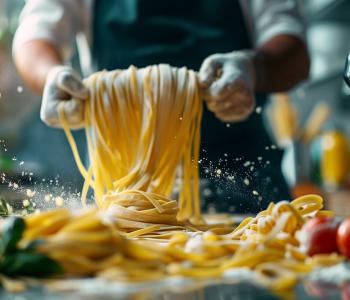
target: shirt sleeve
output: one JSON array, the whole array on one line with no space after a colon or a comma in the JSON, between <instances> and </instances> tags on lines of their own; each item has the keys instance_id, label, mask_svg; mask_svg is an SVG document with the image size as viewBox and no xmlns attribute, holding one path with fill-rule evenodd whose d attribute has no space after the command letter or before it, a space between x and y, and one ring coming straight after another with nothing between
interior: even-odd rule
<instances>
[{"instance_id":1,"label":"shirt sleeve","mask_svg":"<svg viewBox=\"0 0 350 300\"><path fill-rule=\"evenodd\" d=\"M82 4L81 0L27 0L27 1L20 15L20 21L13 42L13 54L20 48L20 46L32 40L46 40L51 42L56 45L62 56L65 61L69 60L72 54L74 47L74 43L77 33L82 30Z\"/></svg>"},{"instance_id":2,"label":"shirt sleeve","mask_svg":"<svg viewBox=\"0 0 350 300\"><path fill-rule=\"evenodd\" d=\"M295 36L303 40L305 39L305 32L303 20L298 9L297 2L294 0L252 0L246 1L242 0L241 3L244 15L245 15L247 23L249 29L255 46L260 46L275 36L283 34L287 34Z\"/></svg>"}]
</instances>

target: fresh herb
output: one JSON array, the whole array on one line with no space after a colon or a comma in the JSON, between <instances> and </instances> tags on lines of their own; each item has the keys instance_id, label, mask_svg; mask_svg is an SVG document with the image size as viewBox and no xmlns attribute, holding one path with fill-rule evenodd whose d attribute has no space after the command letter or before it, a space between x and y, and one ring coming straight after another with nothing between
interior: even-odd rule
<instances>
[{"instance_id":1,"label":"fresh herb","mask_svg":"<svg viewBox=\"0 0 350 300\"><path fill-rule=\"evenodd\" d=\"M9 276L19 275L24 276L31 276L40 277L49 276L54 274L58 274L62 272L62 268L60 266L57 262L50 258L42 254L31 252L21 251L17 251L12 254L7 255L1 263L0 272Z\"/></svg>"},{"instance_id":2,"label":"fresh herb","mask_svg":"<svg viewBox=\"0 0 350 300\"><path fill-rule=\"evenodd\" d=\"M0 255L2 256L10 253L16 251L16 248L17 244L22 237L24 229L25 229L25 224L23 219L19 217L10 217L6 222L3 228L3 230L0 241Z\"/></svg>"},{"instance_id":3,"label":"fresh herb","mask_svg":"<svg viewBox=\"0 0 350 300\"><path fill-rule=\"evenodd\" d=\"M22 237L26 226L24 220L19 217L11 217L7 219L2 231L0 238L0 273L10 276L32 276L39 277L53 275L62 273L62 268L56 261L45 255L35 252L37 246L43 243L45 241L37 240L33 241L24 249L18 249L18 243Z\"/></svg>"}]
</instances>

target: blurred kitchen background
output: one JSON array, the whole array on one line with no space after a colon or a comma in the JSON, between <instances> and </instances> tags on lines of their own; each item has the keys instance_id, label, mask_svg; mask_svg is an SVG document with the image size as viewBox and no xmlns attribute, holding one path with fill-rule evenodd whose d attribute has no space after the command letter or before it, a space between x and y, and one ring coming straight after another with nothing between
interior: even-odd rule
<instances>
[{"instance_id":1,"label":"blurred kitchen background","mask_svg":"<svg viewBox=\"0 0 350 300\"><path fill-rule=\"evenodd\" d=\"M0 198L17 200L22 201L26 196L26 190L36 184L35 190L42 193L42 198L50 192L64 196L70 193L78 193L81 188L82 179L76 167L64 134L61 130L49 128L41 122L39 117L40 107L40 97L32 93L30 89L26 87L17 73L13 63L11 50L13 37L16 30L21 9L24 5L25 0L0 0ZM77 139L84 140L83 132L73 133ZM84 157L84 149L80 149ZM0 200L0 213L2 208Z\"/></svg>"},{"instance_id":2,"label":"blurred kitchen background","mask_svg":"<svg viewBox=\"0 0 350 300\"><path fill-rule=\"evenodd\" d=\"M350 89L344 84L343 75L345 60L350 51L350 0L299 0L300 9L305 18L307 40L312 63L309 80L289 93L288 98L297 111L299 127L303 128L313 109L321 102L328 104L331 113L328 119L322 123L321 131L316 133L309 142L303 143L296 137L291 138L292 142L280 146L285 147L287 153L284 162L284 167L291 174L286 174L292 190L299 184L307 182L297 193L316 191L327 194L331 208L335 208L332 203L341 203L340 208L346 206L350 209L350 195L349 170L350 162L348 145L350 138ZM48 128L39 119L40 99L25 86L17 74L11 58L11 41L16 28L20 11L24 3L24 0L0 0L0 164L0 174L5 173L7 179L16 180L24 185L30 185L34 182L41 185L58 183L74 190L81 184L81 179L75 166L69 147L62 131ZM262 109L268 120L268 109ZM78 133L76 138L83 139L82 134ZM266 122L271 124L271 120Z\"/></svg>"}]
</instances>

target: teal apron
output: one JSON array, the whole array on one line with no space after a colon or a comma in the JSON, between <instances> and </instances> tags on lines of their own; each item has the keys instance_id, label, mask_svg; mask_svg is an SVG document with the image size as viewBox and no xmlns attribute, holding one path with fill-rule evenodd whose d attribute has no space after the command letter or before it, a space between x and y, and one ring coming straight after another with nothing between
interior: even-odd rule
<instances>
[{"instance_id":1,"label":"teal apron","mask_svg":"<svg viewBox=\"0 0 350 300\"><path fill-rule=\"evenodd\" d=\"M203 60L211 54L229 52L235 50L248 49L252 47L246 29L239 1L233 0L96 0L94 10L93 41L93 62L96 70L105 69L109 70L127 68L132 64L138 67L142 67L153 64L165 63L179 67L184 66L198 71ZM208 110L204 109L202 128L201 167L201 177L207 179L203 181L202 194L203 209L213 205L220 211L253 212L258 211L269 202L290 198L280 168L281 152L270 148L271 142L263 126L261 114L254 113L246 122L231 124L222 123ZM262 106L265 101L265 95L257 95L257 105Z\"/></svg>"}]
</instances>

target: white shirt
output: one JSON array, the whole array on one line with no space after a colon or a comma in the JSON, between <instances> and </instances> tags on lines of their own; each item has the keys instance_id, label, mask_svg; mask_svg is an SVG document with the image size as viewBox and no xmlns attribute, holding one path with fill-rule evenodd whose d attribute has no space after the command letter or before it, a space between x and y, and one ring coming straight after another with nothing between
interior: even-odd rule
<instances>
[{"instance_id":1,"label":"white shirt","mask_svg":"<svg viewBox=\"0 0 350 300\"><path fill-rule=\"evenodd\" d=\"M13 52L16 52L24 43L34 40L47 40L55 44L60 51L65 61L67 61L71 58L76 40L78 46L80 61L84 75L90 74L91 70L90 48L91 44L93 9L93 0L27 0L20 17L20 24L15 35L13 46ZM250 35L255 47L260 46L276 35L285 34L289 34L304 39L304 28L302 19L297 8L297 4L295 0L240 0L243 13Z\"/></svg>"}]
</instances>

